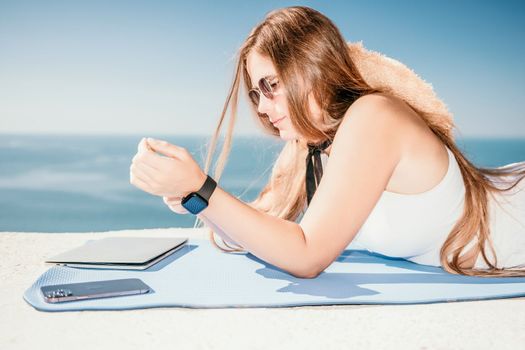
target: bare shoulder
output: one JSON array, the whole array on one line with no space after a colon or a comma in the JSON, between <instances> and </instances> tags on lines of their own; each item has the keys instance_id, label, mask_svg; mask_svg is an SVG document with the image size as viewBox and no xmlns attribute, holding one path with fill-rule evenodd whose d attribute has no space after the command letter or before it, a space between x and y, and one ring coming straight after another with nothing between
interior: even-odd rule
<instances>
[{"instance_id":1,"label":"bare shoulder","mask_svg":"<svg viewBox=\"0 0 525 350\"><path fill-rule=\"evenodd\" d=\"M372 93L360 97L355 101L351 105L346 112L340 125L343 133L352 132L347 129L359 129L363 132L384 132L389 138L398 139L400 147L406 148L408 144L412 144L420 142L423 134L427 138L432 136L425 122L414 109L402 99L393 95L385 93Z\"/></svg>"},{"instance_id":2,"label":"bare shoulder","mask_svg":"<svg viewBox=\"0 0 525 350\"><path fill-rule=\"evenodd\" d=\"M367 149L368 154L373 147L379 153L383 154L382 159L389 157L396 160L392 174L386 187L388 191L400 193L418 193L427 190L437 183L447 169L448 163L448 156L443 144L427 125L423 118L402 99L388 94L380 93L372 93L359 98L348 108L336 134L333 152L338 147L343 148L356 147L360 149Z\"/></svg>"},{"instance_id":3,"label":"bare shoulder","mask_svg":"<svg viewBox=\"0 0 525 350\"><path fill-rule=\"evenodd\" d=\"M415 112L404 100L392 95L384 93L372 93L360 97L350 106L344 116L352 116L364 118L376 123L380 119L384 122L391 121L395 121L396 123L409 122L415 117L417 118L417 114Z\"/></svg>"},{"instance_id":4,"label":"bare shoulder","mask_svg":"<svg viewBox=\"0 0 525 350\"><path fill-rule=\"evenodd\" d=\"M420 119L410 107L402 100L396 97L382 93L372 93L360 97L355 101L351 105L347 110L337 132L339 134L344 134L343 138L353 137L363 140L368 137L380 136L384 139L383 147L391 147L395 145L399 150L407 134L412 134L408 130Z\"/></svg>"},{"instance_id":5,"label":"bare shoulder","mask_svg":"<svg viewBox=\"0 0 525 350\"><path fill-rule=\"evenodd\" d=\"M448 156L443 144L439 139L430 129L422 117L403 100L389 94L375 93L363 96L356 100L347 111L341 124L343 133L359 138L359 142L363 144L368 141L364 137L378 136L384 140L375 143L386 150L393 148L399 160L391 176L386 189L391 192L413 194L423 192L431 188L437 184L447 170L448 164Z\"/></svg>"},{"instance_id":6,"label":"bare shoulder","mask_svg":"<svg viewBox=\"0 0 525 350\"><path fill-rule=\"evenodd\" d=\"M364 95L360 97L352 104L350 108L369 108L385 106L396 101L396 99L391 95L385 93L381 93L377 92L378 93L372 93Z\"/></svg>"}]
</instances>

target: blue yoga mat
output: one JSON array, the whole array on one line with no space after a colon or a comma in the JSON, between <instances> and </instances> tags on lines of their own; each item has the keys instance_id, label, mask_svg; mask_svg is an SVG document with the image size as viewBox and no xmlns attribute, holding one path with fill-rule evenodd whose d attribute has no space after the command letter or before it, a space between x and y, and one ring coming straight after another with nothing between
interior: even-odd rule
<instances>
[{"instance_id":1,"label":"blue yoga mat","mask_svg":"<svg viewBox=\"0 0 525 350\"><path fill-rule=\"evenodd\" d=\"M94 269L54 266L40 276L37 280L24 294L24 299L36 309L44 311L101 310L115 310L160 307L216 308L235 307L283 307L311 305L364 304L413 304L515 297L525 296L525 278L491 278L463 276L450 274L437 267L421 265L402 259L388 257L362 250L347 249L320 275L314 279L297 278L249 253L241 254L221 253L207 241L189 239L186 246L162 261L144 271ZM116 279L122 278L140 278L154 290L149 294L68 302L57 304L45 303L39 288L44 285Z\"/></svg>"}]
</instances>

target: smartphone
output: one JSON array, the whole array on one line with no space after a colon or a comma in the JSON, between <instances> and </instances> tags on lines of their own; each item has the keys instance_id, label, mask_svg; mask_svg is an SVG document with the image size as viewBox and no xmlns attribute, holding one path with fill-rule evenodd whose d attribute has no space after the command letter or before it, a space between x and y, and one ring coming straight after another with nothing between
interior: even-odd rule
<instances>
[{"instance_id":1,"label":"smartphone","mask_svg":"<svg viewBox=\"0 0 525 350\"><path fill-rule=\"evenodd\" d=\"M136 278L130 278L128 279L120 279L88 282L52 285L42 286L41 288L45 301L49 303L56 303L72 301L122 296L130 295L143 294L150 292L152 289L141 280Z\"/></svg>"}]
</instances>

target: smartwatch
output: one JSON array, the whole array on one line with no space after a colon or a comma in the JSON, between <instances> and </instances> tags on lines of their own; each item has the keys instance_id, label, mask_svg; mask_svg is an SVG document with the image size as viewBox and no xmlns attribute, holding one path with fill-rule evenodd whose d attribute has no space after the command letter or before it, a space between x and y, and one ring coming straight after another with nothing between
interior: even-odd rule
<instances>
[{"instance_id":1,"label":"smartwatch","mask_svg":"<svg viewBox=\"0 0 525 350\"><path fill-rule=\"evenodd\" d=\"M214 179L213 179L208 175L202 187L196 192L192 192L186 196L181 200L181 205L192 214L198 214L208 206L210 198L217 185Z\"/></svg>"}]
</instances>

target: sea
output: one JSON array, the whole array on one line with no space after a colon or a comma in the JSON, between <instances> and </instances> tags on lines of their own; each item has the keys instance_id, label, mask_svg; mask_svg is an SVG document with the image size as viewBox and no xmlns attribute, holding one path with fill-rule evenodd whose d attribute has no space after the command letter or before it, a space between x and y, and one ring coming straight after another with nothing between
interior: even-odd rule
<instances>
[{"instance_id":1,"label":"sea","mask_svg":"<svg viewBox=\"0 0 525 350\"><path fill-rule=\"evenodd\" d=\"M163 202L162 198L142 191L129 182L131 160L137 151L137 146L143 135L61 135L0 134L0 231L21 232L85 232L133 229L184 227L194 227L195 217L190 214L183 215L172 212ZM241 136L234 137L229 158L219 183L222 188L243 201L254 200L269 179L272 166L284 144L281 140L264 136ZM474 164L484 167L494 167L525 160L525 138L500 139L490 138L463 138L457 140L458 145ZM203 168L210 137L199 135L147 135L184 147L189 150L199 165Z\"/></svg>"}]
</instances>

